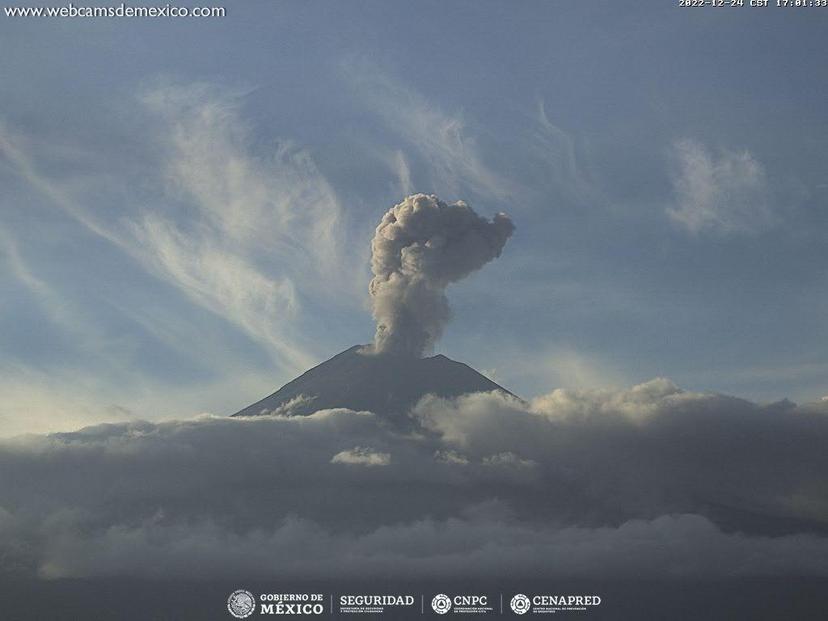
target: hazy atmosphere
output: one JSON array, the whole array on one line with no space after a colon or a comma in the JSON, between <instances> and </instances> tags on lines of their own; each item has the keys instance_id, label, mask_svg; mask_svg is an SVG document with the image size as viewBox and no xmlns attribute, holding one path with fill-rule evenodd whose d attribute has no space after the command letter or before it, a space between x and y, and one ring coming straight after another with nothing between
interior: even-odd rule
<instances>
[{"instance_id":1,"label":"hazy atmosphere","mask_svg":"<svg viewBox=\"0 0 828 621\"><path fill-rule=\"evenodd\" d=\"M254 2L226 3L227 16L208 20L0 18L0 579L204 579L471 578L828 578L828 244L828 125L825 120L828 9L685 9L672 2Z\"/></svg>"},{"instance_id":2,"label":"hazy atmosphere","mask_svg":"<svg viewBox=\"0 0 828 621\"><path fill-rule=\"evenodd\" d=\"M375 331L366 300L371 238L382 214L412 191L432 193L447 201L465 200L484 217L507 211L517 226L507 257L450 289L454 316L438 349L492 375L526 398L556 388L623 387L664 375L686 388L771 400L813 401L827 393L825 216L826 84L815 65L824 53L825 17L821 12L687 12L658 2L635 9L607 3L556 6L546 3L362 3L359 8L322 2L251 3L221 19L200 21L2 20L2 99L2 355L3 399L0 434L67 429L95 421L231 412L345 346L370 340ZM717 63L695 61L702 51L717 55Z\"/></svg>"}]
</instances>

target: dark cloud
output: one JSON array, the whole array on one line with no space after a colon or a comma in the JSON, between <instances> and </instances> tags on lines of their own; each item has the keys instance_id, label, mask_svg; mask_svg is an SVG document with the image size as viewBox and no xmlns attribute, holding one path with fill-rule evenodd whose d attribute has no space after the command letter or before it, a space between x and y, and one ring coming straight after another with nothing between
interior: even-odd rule
<instances>
[{"instance_id":1,"label":"dark cloud","mask_svg":"<svg viewBox=\"0 0 828 621\"><path fill-rule=\"evenodd\" d=\"M328 409L306 417L204 418L185 421L99 425L71 433L21 437L0 443L0 563L3 573L55 577L273 575L293 578L388 575L419 577L463 575L495 576L744 575L828 575L828 456L828 413L823 405L798 406L785 402L763 406L730 397L682 392L667 380L655 380L625 391L555 391L529 405L499 393L478 393L451 400L427 397L410 413L414 424L406 430L370 413Z\"/></svg>"}]
</instances>

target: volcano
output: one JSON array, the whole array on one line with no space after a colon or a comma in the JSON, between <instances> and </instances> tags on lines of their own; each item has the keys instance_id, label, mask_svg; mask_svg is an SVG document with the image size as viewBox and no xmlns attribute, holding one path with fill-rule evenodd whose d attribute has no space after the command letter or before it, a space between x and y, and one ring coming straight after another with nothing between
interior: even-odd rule
<instances>
[{"instance_id":1,"label":"volcano","mask_svg":"<svg viewBox=\"0 0 828 621\"><path fill-rule=\"evenodd\" d=\"M386 416L404 416L424 395L433 394L442 397L456 397L464 394L497 390L509 395L513 394L465 364L450 359L443 355L421 358L404 355L371 353L370 346L356 345L309 370L267 397L237 412L234 416L254 416L275 414L294 415L307 415L319 410L333 408L346 408L358 411L369 411Z\"/></svg>"}]
</instances>

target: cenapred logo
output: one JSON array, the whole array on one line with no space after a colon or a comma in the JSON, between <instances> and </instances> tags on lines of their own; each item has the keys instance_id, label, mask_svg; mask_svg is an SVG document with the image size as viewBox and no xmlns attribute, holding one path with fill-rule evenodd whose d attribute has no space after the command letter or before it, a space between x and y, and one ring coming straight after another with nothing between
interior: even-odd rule
<instances>
[{"instance_id":1,"label":"cenapred logo","mask_svg":"<svg viewBox=\"0 0 828 621\"><path fill-rule=\"evenodd\" d=\"M515 614L522 615L528 612L532 606L530 600L525 594L518 593L510 600L510 607Z\"/></svg>"},{"instance_id":2,"label":"cenapred logo","mask_svg":"<svg viewBox=\"0 0 828 621\"><path fill-rule=\"evenodd\" d=\"M254 613L256 606L256 601L254 595L248 591L243 589L239 589L230 594L227 603L227 607L230 614L234 617L240 619L246 618Z\"/></svg>"},{"instance_id":3,"label":"cenapred logo","mask_svg":"<svg viewBox=\"0 0 828 621\"><path fill-rule=\"evenodd\" d=\"M437 594L433 599L431 604L434 611L438 614L445 614L449 612L451 608L452 604L451 600L448 595L444 594Z\"/></svg>"}]
</instances>

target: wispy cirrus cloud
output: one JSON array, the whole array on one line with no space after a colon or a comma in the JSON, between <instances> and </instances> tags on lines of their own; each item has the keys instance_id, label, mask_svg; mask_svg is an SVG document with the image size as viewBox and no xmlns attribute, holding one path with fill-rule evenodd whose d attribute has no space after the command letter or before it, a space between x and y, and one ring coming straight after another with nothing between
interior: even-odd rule
<instances>
[{"instance_id":1,"label":"wispy cirrus cloud","mask_svg":"<svg viewBox=\"0 0 828 621\"><path fill-rule=\"evenodd\" d=\"M370 61L352 58L340 65L341 72L346 80L359 95L363 104L383 121L387 129L401 139L421 158L428 168L432 188L416 187L418 191L436 191L450 196L469 191L505 199L516 190L511 183L486 162L472 133L468 131L462 113L448 113L421 93L392 76ZM400 175L400 160L395 158L391 168L404 180L402 185L410 185L409 172Z\"/></svg>"},{"instance_id":2,"label":"wispy cirrus cloud","mask_svg":"<svg viewBox=\"0 0 828 621\"><path fill-rule=\"evenodd\" d=\"M339 200L309 151L287 141L264 144L244 116L244 93L216 85L163 82L124 102L143 133L124 133L133 140L126 160L118 150L94 158L82 156L83 148L53 148L45 138L33 140L5 125L0 125L0 172L15 186L18 199L5 198L3 257L9 275L26 288L87 367L101 363L100 375L124 386L115 376L142 374L135 352L161 346L156 355L166 357L170 349L197 374L206 365L225 373L244 368L244 361L226 345L247 339L243 355L270 358L258 371L244 370L245 377L261 378L269 374L268 389L280 374L286 379L317 360L319 341L311 342L302 327L306 307L325 299L327 304L359 305L365 285L353 262L362 256L342 251L350 236ZM79 232L79 239L103 241L92 250L71 248L74 267L95 290L95 297L84 296L79 287L66 287L54 269L38 269L59 251L51 247L58 238L34 234L12 235L17 216L32 208L40 209L44 220L61 227L60 243L68 247L66 232ZM127 389L110 391L96 386L102 404L111 397L130 404L149 403L133 387L153 384L146 375L129 380ZM63 429L65 420L101 420L84 405L53 427ZM41 365L33 365L21 384L32 390L38 378L47 381ZM87 399L55 396L52 413ZM111 260L112 268L100 269L86 263L94 255ZM191 328L181 324L182 312L199 318ZM33 269L24 258L36 252L40 260ZM96 313L106 315L108 325L97 326ZM27 429L16 422L3 433ZM25 353L14 365L28 365ZM127 325L133 334L116 333ZM88 356L91 346L98 354Z\"/></svg>"},{"instance_id":3,"label":"wispy cirrus cloud","mask_svg":"<svg viewBox=\"0 0 828 621\"><path fill-rule=\"evenodd\" d=\"M141 98L148 111L161 121L158 140L166 150L163 175L173 190L181 193L203 220L229 240L272 257L295 260L294 271L310 269L321 271L337 265L344 241L340 227L344 216L334 190L318 169L310 153L286 140L276 144L261 156L252 149L252 129L242 117L243 94L205 84L167 84L147 91Z\"/></svg>"},{"instance_id":4,"label":"wispy cirrus cloud","mask_svg":"<svg viewBox=\"0 0 828 621\"><path fill-rule=\"evenodd\" d=\"M676 225L693 234L706 233L730 234L759 232L774 223L775 218L768 196L769 185L765 169L748 150L737 152L723 149L716 155L703 145L693 140L682 140L675 143L672 148L675 168L673 175L673 187L675 195L675 203L667 209L667 214Z\"/></svg>"},{"instance_id":5,"label":"wispy cirrus cloud","mask_svg":"<svg viewBox=\"0 0 828 621\"><path fill-rule=\"evenodd\" d=\"M176 222L173 215L159 209L130 224L133 234L149 252L140 253L138 258L154 272L184 292L191 300L230 320L257 341L268 344L297 371L314 360L289 329L301 306L300 296L321 289L340 289L346 267L342 255L342 211L334 192L307 152L287 144L278 145L272 155L263 158L250 152L250 131L240 114L241 96L224 93L209 85L161 86L142 96L148 110L162 120L163 135L158 137L167 152L163 173L174 193L181 194L189 210L185 225Z\"/></svg>"},{"instance_id":6,"label":"wispy cirrus cloud","mask_svg":"<svg viewBox=\"0 0 828 621\"><path fill-rule=\"evenodd\" d=\"M0 130L0 151L8 164L26 182L86 228L109 241L197 302L285 353L279 335L254 327L253 315L276 326L295 312L300 302L295 283L300 280L302 290L338 286L337 270L346 271L341 250L345 236L342 211L334 191L319 170L308 152L287 143L277 144L268 156L257 156L250 147L250 129L240 114L241 95L207 84L183 85L165 85L144 93L140 98L158 130L154 137L164 160L148 165L148 172L157 174L156 195L151 207L134 205L128 217L114 218L106 210L83 204L72 192L72 184L40 172L37 161L40 154L7 129Z\"/></svg>"},{"instance_id":7,"label":"wispy cirrus cloud","mask_svg":"<svg viewBox=\"0 0 828 621\"><path fill-rule=\"evenodd\" d=\"M552 122L547 113L545 101L540 97L536 102L533 128L530 145L542 163L546 176L544 183L549 185L553 192L579 205L592 206L605 205L610 202L600 189L590 174L583 157L578 150L576 141L571 134Z\"/></svg>"}]
</instances>

